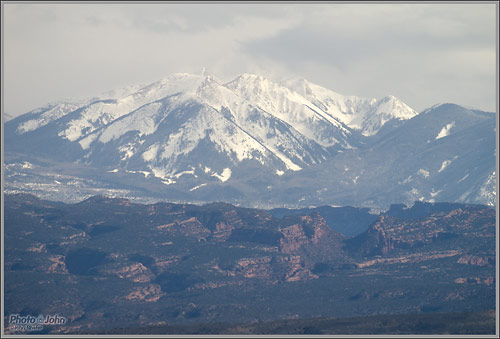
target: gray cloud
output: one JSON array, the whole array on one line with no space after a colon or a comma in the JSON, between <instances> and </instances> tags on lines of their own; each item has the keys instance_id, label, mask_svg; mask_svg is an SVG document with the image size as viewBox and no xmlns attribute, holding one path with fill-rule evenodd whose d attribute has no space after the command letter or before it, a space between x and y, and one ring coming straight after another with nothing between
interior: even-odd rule
<instances>
[{"instance_id":1,"label":"gray cloud","mask_svg":"<svg viewBox=\"0 0 500 339\"><path fill-rule=\"evenodd\" d=\"M496 60L495 5L469 4L414 5L322 4L53 4L2 4L4 15L4 105L6 111L16 115L50 102L70 97L84 97L129 84L151 82L174 72L199 72L203 66L223 80L229 80L241 72L259 73L275 80L296 76L303 77L340 93L371 97L396 95L418 110L439 102L448 101L489 110L495 110L495 82Z\"/></svg>"},{"instance_id":2,"label":"gray cloud","mask_svg":"<svg viewBox=\"0 0 500 339\"><path fill-rule=\"evenodd\" d=\"M495 110L495 21L494 6L453 5L379 5L363 6L360 12L356 6L342 6L329 12L325 10L311 13L309 19L273 37L249 42L242 47L245 53L273 60L281 60L291 68L310 74L316 81L341 93L369 96L382 96L390 93L400 97L419 110L438 102L450 101L491 110ZM312 68L321 69L320 73Z\"/></svg>"},{"instance_id":3,"label":"gray cloud","mask_svg":"<svg viewBox=\"0 0 500 339\"><path fill-rule=\"evenodd\" d=\"M465 38L453 37L433 36L426 32L415 30L406 30L395 27L391 30L368 30L365 36L350 36L327 29L318 31L305 24L285 31L275 37L250 42L244 46L244 51L248 53L263 55L286 62L316 61L323 63L334 63L338 67L348 67L359 60L393 54L414 53L419 55L428 52L438 52L456 49L465 50L475 50L494 46L495 38L493 34L475 34L471 33Z\"/></svg>"}]
</instances>

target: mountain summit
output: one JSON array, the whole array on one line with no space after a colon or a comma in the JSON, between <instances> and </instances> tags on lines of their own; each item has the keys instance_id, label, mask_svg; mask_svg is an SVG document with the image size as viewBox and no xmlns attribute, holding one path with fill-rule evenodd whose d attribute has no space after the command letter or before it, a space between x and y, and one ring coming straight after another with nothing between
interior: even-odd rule
<instances>
[{"instance_id":1,"label":"mountain summit","mask_svg":"<svg viewBox=\"0 0 500 339\"><path fill-rule=\"evenodd\" d=\"M345 96L309 82L304 79L294 79L283 82L283 85L304 97L322 110L351 128L355 130L361 131L363 135L368 136L376 134L385 123L394 119L401 120L405 120L410 119L419 114L394 96L389 96L379 99L366 99L353 96Z\"/></svg>"},{"instance_id":2,"label":"mountain summit","mask_svg":"<svg viewBox=\"0 0 500 339\"><path fill-rule=\"evenodd\" d=\"M133 86L108 92L91 99L75 102L60 102L37 109L6 123L5 130L6 153L26 156L24 160L40 157L58 163L71 163L85 168L73 169L67 174L88 177L90 170L93 180L106 182L113 187L139 189L155 196L189 200L225 200L257 203L271 201L281 204L349 203L356 205L383 205L404 200L436 199L450 188L422 193L422 189L397 183L395 173L399 182L415 182L414 166L421 166L411 162L412 147L420 147L418 152L431 152L428 158L445 167L459 157L464 162L464 151L480 137L473 128L478 123L489 124L492 114L460 108L455 110L458 114L419 114L395 97L389 96L379 99L368 99L342 95L302 79L290 80L278 83L255 74L242 74L226 84L204 70L201 75L177 73L145 86ZM480 176L474 184L475 192L495 178L494 166L483 160ZM374 189L385 177L389 185L396 185L394 196L374 199L371 195L381 188ZM467 129L468 141L463 149L457 150L456 145L446 142ZM478 193L461 191L460 196L453 195L453 200L477 202ZM423 135L431 131L438 124L444 124L434 137L423 140ZM442 144L439 157L432 158L436 144ZM375 167L377 180L364 181ZM482 138L489 148L489 126ZM24 168L16 157L11 168ZM437 106L430 111L441 112L444 108ZM402 172L400 165L409 161L408 166ZM445 156L443 147L453 153ZM11 182L16 188L26 185ZM469 173L458 170L463 177ZM70 168L58 165L53 168Z\"/></svg>"},{"instance_id":3,"label":"mountain summit","mask_svg":"<svg viewBox=\"0 0 500 339\"><path fill-rule=\"evenodd\" d=\"M183 167L175 163L206 144L229 162L236 164L247 159L255 160L263 165L270 162L278 171L299 170L305 166L323 161L329 154L340 149L352 149L356 141L352 131L361 130L364 135L373 135L388 121L395 119L409 119L417 113L394 97L387 97L380 100L345 97L304 80L302 88L295 83L275 83L261 76L250 74L243 74L226 84L204 71L201 75L177 73L141 88L133 87L109 92L91 102L77 103L61 103L32 111L18 120L16 131L18 135L36 131L49 124L56 127L57 136L64 140L79 144L86 163L102 165L100 157L91 153L95 148L106 149L106 166L125 167L131 162L138 166L142 160L141 168L165 179L199 164L192 163Z\"/></svg>"}]
</instances>

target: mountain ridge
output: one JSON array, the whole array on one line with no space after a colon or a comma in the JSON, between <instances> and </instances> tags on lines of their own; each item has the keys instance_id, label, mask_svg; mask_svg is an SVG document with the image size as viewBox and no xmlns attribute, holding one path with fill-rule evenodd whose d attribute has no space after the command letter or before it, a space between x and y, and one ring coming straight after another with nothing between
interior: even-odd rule
<instances>
[{"instance_id":1,"label":"mountain ridge","mask_svg":"<svg viewBox=\"0 0 500 339\"><path fill-rule=\"evenodd\" d=\"M61 103L34 110L5 124L6 152L24 153L28 162L30 156L46 156L54 161L80 164L99 174L93 180L112 172L120 181L121 175L141 174L143 178L134 177L133 182L119 183L121 187L134 186L164 197L182 197L189 200L209 201L215 198L237 203L275 200L284 205L294 202L303 206L317 206L327 204L375 207L418 200L434 201L440 194L449 201L496 204L494 187L496 172L490 152L494 153L494 115L449 104L436 105L419 114L393 96L387 96L379 100L344 96L304 80L286 81L277 83L257 75L243 74L226 83L205 72L201 75L177 73L148 85L116 90L114 99L109 94L82 104ZM460 193L440 174L454 167L459 162L463 168L455 168ZM381 189L378 181L383 182L391 194L384 198L370 197ZM478 168L472 161L478 157L470 145L474 145L484 156ZM8 183L20 187L9 179L18 174L10 172ZM428 164L415 170L419 162ZM434 180L435 187L430 186L433 177L442 178ZM430 180L417 181L416 177Z\"/></svg>"}]
</instances>

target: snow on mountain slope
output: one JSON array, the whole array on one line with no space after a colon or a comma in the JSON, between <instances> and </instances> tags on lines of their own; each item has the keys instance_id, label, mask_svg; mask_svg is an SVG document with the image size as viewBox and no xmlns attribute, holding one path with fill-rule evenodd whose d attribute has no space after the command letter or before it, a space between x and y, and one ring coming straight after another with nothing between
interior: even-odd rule
<instances>
[{"instance_id":1,"label":"snow on mountain slope","mask_svg":"<svg viewBox=\"0 0 500 339\"><path fill-rule=\"evenodd\" d=\"M327 114L311 102L299 94L279 84L270 81L260 76L249 74L243 74L224 86L233 90L246 100L257 106L293 127L303 135L312 140L325 147L333 146L338 143L345 147L349 146L346 140L351 133L345 126L332 116Z\"/></svg>"},{"instance_id":2,"label":"snow on mountain slope","mask_svg":"<svg viewBox=\"0 0 500 339\"><path fill-rule=\"evenodd\" d=\"M100 94L94 98L72 103L60 103L33 111L20 120L16 127L17 134L29 139L29 135L44 126L51 127L39 133L50 133L50 140L63 139L60 145L77 145L78 149L72 148L77 161L108 170L120 169L137 173L150 173L168 183L178 180L178 173L187 173L193 177L202 176L204 168L214 168L208 175L224 182L237 175L234 169L245 160L255 161L279 177L287 171L298 171L306 167L323 162L338 151L355 148L359 132L352 130L358 127L370 136L386 122L394 118L402 118L402 105L395 97L380 101L346 97L305 81L300 85L275 83L261 76L244 74L225 84L205 71L201 75L177 73L145 86L136 85ZM37 134L36 140L43 140L45 136ZM217 159L219 165L212 164Z\"/></svg>"},{"instance_id":3,"label":"snow on mountain slope","mask_svg":"<svg viewBox=\"0 0 500 339\"><path fill-rule=\"evenodd\" d=\"M497 202L497 196L496 198L497 188L496 182L497 180L496 173L494 170L488 177L484 183L481 187L479 192L479 196L481 200L484 203L491 206L495 206Z\"/></svg>"},{"instance_id":4,"label":"snow on mountain slope","mask_svg":"<svg viewBox=\"0 0 500 339\"><path fill-rule=\"evenodd\" d=\"M370 136L376 134L385 123L394 119L401 120L407 120L412 118L418 114L418 113L402 102L394 96L388 96L374 102L375 103L372 109L365 113L361 127L363 135Z\"/></svg>"},{"instance_id":5,"label":"snow on mountain slope","mask_svg":"<svg viewBox=\"0 0 500 339\"><path fill-rule=\"evenodd\" d=\"M132 85L126 87L105 92L91 98L72 99L68 99L61 101L48 104L42 108L38 108L27 113L27 115L31 115L35 117L33 119L25 121L18 126L17 130L20 134L35 130L48 124L74 111L79 108L89 105L95 102L106 100L117 100L128 96L139 91L146 86L142 85Z\"/></svg>"},{"instance_id":6,"label":"snow on mountain slope","mask_svg":"<svg viewBox=\"0 0 500 339\"><path fill-rule=\"evenodd\" d=\"M353 129L361 131L363 135L368 136L376 134L381 127L387 122L393 119L404 120L410 119L419 114L394 96L388 96L379 100L375 99L367 99L354 96L345 96L322 87L303 79L292 79L283 82L282 85L308 99L315 105L328 114Z\"/></svg>"},{"instance_id":7,"label":"snow on mountain slope","mask_svg":"<svg viewBox=\"0 0 500 339\"><path fill-rule=\"evenodd\" d=\"M100 182L121 189L134 187L143 194L178 199L205 201L241 199L240 202L312 205L328 204L377 206L418 200L443 201L495 204L495 115L450 104L437 105L417 115L414 111L394 97L387 97L380 100L341 95L303 80L275 83L257 75L244 74L225 84L210 74L195 75L182 73L172 75L146 86L133 86L107 93L86 101L50 104L5 123L5 151L23 160L42 159L53 166L46 173L75 168L71 175L81 176L81 181ZM12 174L9 179L11 187L19 187L21 175ZM40 174L37 165L30 169L34 182ZM29 181L26 185L28 191L33 185Z\"/></svg>"},{"instance_id":8,"label":"snow on mountain slope","mask_svg":"<svg viewBox=\"0 0 500 339\"><path fill-rule=\"evenodd\" d=\"M437 135L435 139L437 140L438 139L445 137L449 135L452 128L453 128L455 124L456 123L452 122L446 125L446 126L442 128L438 135Z\"/></svg>"},{"instance_id":9,"label":"snow on mountain slope","mask_svg":"<svg viewBox=\"0 0 500 339\"><path fill-rule=\"evenodd\" d=\"M95 130L86 129L91 133L78 140L83 149L89 149L94 142L105 144L130 133L134 133L134 139L119 147L121 161L125 161L137 152L145 137L155 134L162 120L183 122L170 132L161 131L162 135L168 135L161 144L156 143L143 152L142 158L155 175L165 179L181 168L175 168L176 159L181 155L186 155L195 149L202 139L207 138L215 145L218 150L228 155L236 163L246 159L255 159L263 165L270 158L279 159L284 165L283 169L300 170L302 166L312 164L325 159L328 153L321 147L302 135L284 122L248 102L229 89L221 85L219 81L211 76L190 77L191 82L183 88L161 92L165 94L178 93L145 105ZM204 110L196 111L184 105L188 101L205 106ZM168 160L160 166L153 160L157 157ZM149 86L150 93L154 86ZM83 124L79 119L78 124Z\"/></svg>"},{"instance_id":10,"label":"snow on mountain slope","mask_svg":"<svg viewBox=\"0 0 500 339\"><path fill-rule=\"evenodd\" d=\"M317 140L307 135L314 135L313 126L304 125L301 131L285 119L281 119L268 110L269 106L251 100L232 91L230 86L221 84L210 76L198 90L199 100L204 103L209 105L220 112L238 128L244 131L273 154L285 163L287 169L300 170L300 165L306 165L315 163L324 159L327 154L323 148L316 144ZM219 139L224 139L225 135L220 135Z\"/></svg>"},{"instance_id":11,"label":"snow on mountain slope","mask_svg":"<svg viewBox=\"0 0 500 339\"><path fill-rule=\"evenodd\" d=\"M134 93L139 91L145 87L149 84L133 84L135 85L131 85L107 91L104 92L96 96L91 99L88 100L93 101L94 101L114 99L120 99L128 96Z\"/></svg>"},{"instance_id":12,"label":"snow on mountain slope","mask_svg":"<svg viewBox=\"0 0 500 339\"><path fill-rule=\"evenodd\" d=\"M246 133L236 127L211 107L204 105L194 107L191 116L183 122L179 129L172 130L171 134L160 128L158 135L159 141L150 146L144 151L140 150L142 159L146 162L146 166L152 171L155 176L165 179L172 178L178 173L184 171L192 166L203 167L197 165L205 163L205 158L196 157L197 163L193 161L183 163L185 159L205 142L211 143L217 151L228 156L234 164L245 159L251 159L255 157L259 162L264 163L267 157L271 156L264 146L259 143ZM211 156L207 149L205 156Z\"/></svg>"},{"instance_id":13,"label":"snow on mountain slope","mask_svg":"<svg viewBox=\"0 0 500 339\"><path fill-rule=\"evenodd\" d=\"M48 124L77 109L81 105L70 103L59 103L45 106L45 107L36 109L26 114L34 115L34 118L19 124L17 128L17 132L21 134L31 131L35 130Z\"/></svg>"},{"instance_id":14,"label":"snow on mountain slope","mask_svg":"<svg viewBox=\"0 0 500 339\"><path fill-rule=\"evenodd\" d=\"M187 96L193 95L192 91L200 84L203 79L199 76L189 74L179 73L168 77L142 88L138 91L121 98L98 101L87 106L79 114L78 118L71 120L66 129L60 132L59 136L63 137L71 141L76 141L101 127L106 125L146 104L159 100L169 95L181 93Z\"/></svg>"},{"instance_id":15,"label":"snow on mountain slope","mask_svg":"<svg viewBox=\"0 0 500 339\"><path fill-rule=\"evenodd\" d=\"M59 136L71 141L79 141L101 128L145 105L170 95L179 94L185 99L194 97L220 111L224 108L232 114L236 123L248 124L249 112L254 108L258 108L292 127L295 131L324 147L328 147L336 145L346 149L351 147L349 140L353 132L345 125L355 129L362 129L364 135L372 135L387 121L394 118L401 119L410 117L414 112L395 98L389 97L381 101L361 99L356 97L346 97L305 81L293 83L278 84L256 75L244 74L223 86L215 77L206 74L200 75L177 73L146 86L135 85L101 94L95 98L73 103L67 102L55 104L29 113L34 117L23 122L16 128L20 134L35 130L61 118L78 109L78 113L67 122L65 128L59 131ZM90 137L80 143L86 148L95 137Z\"/></svg>"}]
</instances>

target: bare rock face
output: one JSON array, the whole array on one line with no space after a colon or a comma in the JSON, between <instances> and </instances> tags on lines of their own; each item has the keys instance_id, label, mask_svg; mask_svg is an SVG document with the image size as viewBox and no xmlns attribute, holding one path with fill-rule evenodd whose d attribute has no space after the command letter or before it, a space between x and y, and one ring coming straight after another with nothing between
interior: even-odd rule
<instances>
[{"instance_id":1,"label":"bare rock face","mask_svg":"<svg viewBox=\"0 0 500 339\"><path fill-rule=\"evenodd\" d=\"M311 272L318 262L329 262L334 266L343 265L352 261L347 256L343 249L343 244L344 236L332 230L321 216L317 214L313 214L309 216L302 216L296 220L295 224L279 229L283 236L280 240L280 252L289 256L283 257L281 263L286 266L286 272L284 278L288 281L293 281L314 279L319 277Z\"/></svg>"},{"instance_id":2,"label":"bare rock face","mask_svg":"<svg viewBox=\"0 0 500 339\"><path fill-rule=\"evenodd\" d=\"M137 287L124 298L131 301L136 301L157 302L165 293L161 289L160 285L154 284L148 284L148 285Z\"/></svg>"},{"instance_id":3,"label":"bare rock face","mask_svg":"<svg viewBox=\"0 0 500 339\"><path fill-rule=\"evenodd\" d=\"M175 264L180 261L180 256L176 255L171 256L167 257L162 257L154 258L154 267L158 273L161 273L165 271Z\"/></svg>"},{"instance_id":4,"label":"bare rock face","mask_svg":"<svg viewBox=\"0 0 500 339\"><path fill-rule=\"evenodd\" d=\"M177 223L177 226L181 233L186 236L190 236L194 237L198 239L205 238L211 233L209 229L204 226L195 216L186 220L183 220Z\"/></svg>"},{"instance_id":5,"label":"bare rock face","mask_svg":"<svg viewBox=\"0 0 500 339\"><path fill-rule=\"evenodd\" d=\"M295 254L305 250L311 250L314 248L321 248L322 255L331 255L337 252L342 246L342 240L344 240L344 236L332 230L321 216L317 214L314 214L310 216L301 216L297 223L291 225L280 229L280 231L283 235L283 237L280 241L280 248L282 253L291 254Z\"/></svg>"},{"instance_id":6,"label":"bare rock face","mask_svg":"<svg viewBox=\"0 0 500 339\"><path fill-rule=\"evenodd\" d=\"M216 224L216 228L213 233L213 237L216 241L223 242L227 241L230 236L232 231L235 227L230 223L223 222L219 222Z\"/></svg>"},{"instance_id":7,"label":"bare rock face","mask_svg":"<svg viewBox=\"0 0 500 339\"><path fill-rule=\"evenodd\" d=\"M457 262L461 264L480 266L494 266L495 264L495 258L491 256L480 256L468 255L464 255L459 258Z\"/></svg>"},{"instance_id":8,"label":"bare rock face","mask_svg":"<svg viewBox=\"0 0 500 339\"><path fill-rule=\"evenodd\" d=\"M380 256L389 256L394 252L411 250L416 252L421 247L431 244L438 244L448 241L460 241L460 237L469 236L482 238L495 236L495 226L491 219L491 211L486 208L475 207L466 209L458 208L446 213L437 213L424 218L408 219L397 218L387 215L381 215L375 223L364 233L346 241L346 249L352 254L356 254L363 257ZM488 257L463 256L459 259L459 263L475 265L483 265L492 264Z\"/></svg>"},{"instance_id":9,"label":"bare rock face","mask_svg":"<svg viewBox=\"0 0 500 339\"><path fill-rule=\"evenodd\" d=\"M126 278L138 283L143 283L150 282L154 278L154 274L146 267L140 263L134 263L136 264L129 265L121 268L112 272L121 278Z\"/></svg>"},{"instance_id":10,"label":"bare rock face","mask_svg":"<svg viewBox=\"0 0 500 339\"><path fill-rule=\"evenodd\" d=\"M203 239L211 234L210 230L203 225L196 217L192 217L187 219L181 220L177 220L171 223L160 225L155 228L158 230L180 234L198 239Z\"/></svg>"},{"instance_id":11,"label":"bare rock face","mask_svg":"<svg viewBox=\"0 0 500 339\"><path fill-rule=\"evenodd\" d=\"M363 256L386 255L402 244L403 243L410 245L421 239L417 236L410 236L411 228L407 227L402 223L400 223L393 217L385 215L381 215L375 224L364 234L360 237L356 238L356 240L361 240L363 238L361 250Z\"/></svg>"},{"instance_id":12,"label":"bare rock face","mask_svg":"<svg viewBox=\"0 0 500 339\"><path fill-rule=\"evenodd\" d=\"M57 255L49 257L49 262L50 260L51 264L47 271L49 273L58 273L67 274L68 272L65 263L65 257L62 255Z\"/></svg>"},{"instance_id":13,"label":"bare rock face","mask_svg":"<svg viewBox=\"0 0 500 339\"><path fill-rule=\"evenodd\" d=\"M267 279L272 276L272 269L270 264L271 262L271 257L265 256L266 257L248 258L243 258L238 261L235 269L236 273L242 275L246 278L262 278Z\"/></svg>"},{"instance_id":14,"label":"bare rock face","mask_svg":"<svg viewBox=\"0 0 500 339\"><path fill-rule=\"evenodd\" d=\"M495 283L495 278L493 277L472 277L464 278L466 277L455 278L454 282L458 284L479 284L490 285Z\"/></svg>"},{"instance_id":15,"label":"bare rock face","mask_svg":"<svg viewBox=\"0 0 500 339\"><path fill-rule=\"evenodd\" d=\"M287 282L309 280L318 278L318 275L313 274L310 270L305 268L301 257L297 255L292 256L282 257L282 263L286 265L287 269L285 279Z\"/></svg>"},{"instance_id":16,"label":"bare rock face","mask_svg":"<svg viewBox=\"0 0 500 339\"><path fill-rule=\"evenodd\" d=\"M280 230L284 237L280 241L280 247L282 252L287 254L291 254L295 253L303 246L309 242L309 239L306 237L302 227L297 224L290 226Z\"/></svg>"},{"instance_id":17,"label":"bare rock face","mask_svg":"<svg viewBox=\"0 0 500 339\"><path fill-rule=\"evenodd\" d=\"M41 245L31 247L26 250L29 252L34 252L38 253L47 252L45 244L39 244Z\"/></svg>"}]
</instances>

